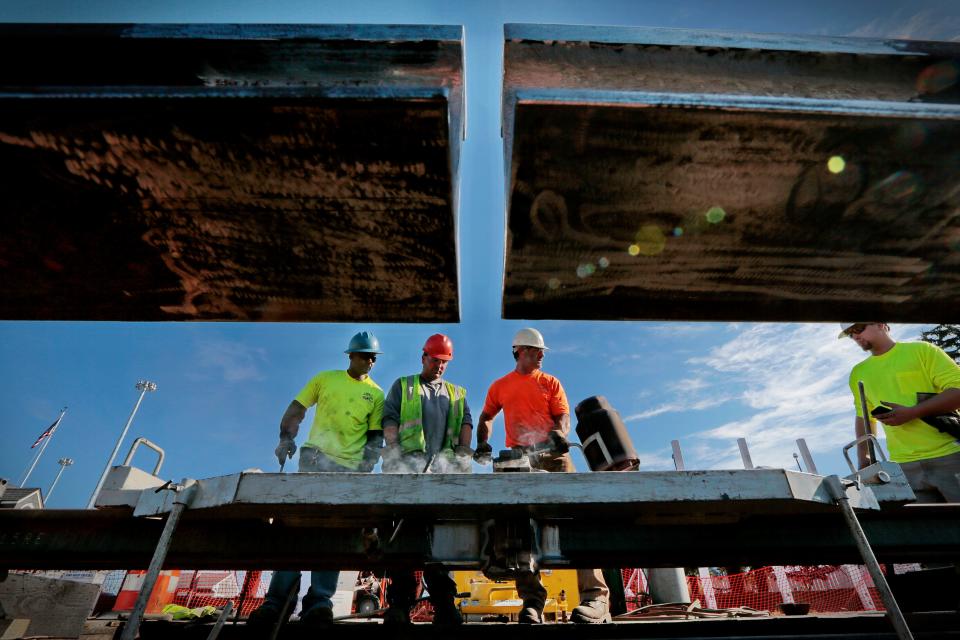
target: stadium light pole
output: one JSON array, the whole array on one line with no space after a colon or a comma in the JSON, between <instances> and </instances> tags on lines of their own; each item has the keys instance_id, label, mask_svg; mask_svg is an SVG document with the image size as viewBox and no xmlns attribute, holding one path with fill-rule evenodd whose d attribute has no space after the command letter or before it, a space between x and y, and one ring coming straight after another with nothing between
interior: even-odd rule
<instances>
[{"instance_id":1,"label":"stadium light pole","mask_svg":"<svg viewBox=\"0 0 960 640\"><path fill-rule=\"evenodd\" d=\"M73 459L64 457L59 459L58 462L60 468L53 482L48 490L46 499L44 501L44 505L48 502L52 494L66 467L70 466L75 463Z\"/></svg>"},{"instance_id":2,"label":"stadium light pole","mask_svg":"<svg viewBox=\"0 0 960 640\"><path fill-rule=\"evenodd\" d=\"M105 481L107 475L137 412L147 392L152 392L157 390L157 384L146 380L139 380L135 386L141 392L135 405L111 454L87 505L88 510L94 508L95 501Z\"/></svg>"}]
</instances>

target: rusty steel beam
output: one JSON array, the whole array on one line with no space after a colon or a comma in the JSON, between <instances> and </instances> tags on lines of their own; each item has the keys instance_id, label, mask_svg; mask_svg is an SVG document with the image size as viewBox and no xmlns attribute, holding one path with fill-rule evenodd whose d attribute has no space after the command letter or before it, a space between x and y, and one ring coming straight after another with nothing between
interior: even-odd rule
<instances>
[{"instance_id":1,"label":"rusty steel beam","mask_svg":"<svg viewBox=\"0 0 960 640\"><path fill-rule=\"evenodd\" d=\"M960 45L954 43L728 34L659 29L599 28L546 25L506 25L503 113L507 222L503 315L507 318L825 321L857 316L919 322L947 321L960 311L960 156L953 141L960 137Z\"/></svg>"},{"instance_id":2,"label":"rusty steel beam","mask_svg":"<svg viewBox=\"0 0 960 640\"><path fill-rule=\"evenodd\" d=\"M452 322L459 319L456 196L464 117L462 28L425 26L181 25L9 25L0 25L0 56L19 62L0 71L0 204L0 319ZM432 287L418 287L418 275L429 266Z\"/></svg>"}]
</instances>

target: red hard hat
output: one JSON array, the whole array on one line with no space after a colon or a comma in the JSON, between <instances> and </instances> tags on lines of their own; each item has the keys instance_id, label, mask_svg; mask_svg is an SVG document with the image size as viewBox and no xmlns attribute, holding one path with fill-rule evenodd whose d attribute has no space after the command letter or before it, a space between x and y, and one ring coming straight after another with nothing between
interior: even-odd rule
<instances>
[{"instance_id":1,"label":"red hard hat","mask_svg":"<svg viewBox=\"0 0 960 640\"><path fill-rule=\"evenodd\" d=\"M453 359L453 344L448 336L441 334L434 334L427 339L422 350L427 354L437 359L448 361Z\"/></svg>"}]
</instances>

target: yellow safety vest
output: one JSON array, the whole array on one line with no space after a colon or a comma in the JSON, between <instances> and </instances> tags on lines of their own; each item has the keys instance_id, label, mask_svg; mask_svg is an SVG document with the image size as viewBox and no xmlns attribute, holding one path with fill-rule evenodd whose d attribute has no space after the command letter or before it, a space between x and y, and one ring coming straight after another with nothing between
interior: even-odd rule
<instances>
[{"instance_id":1,"label":"yellow safety vest","mask_svg":"<svg viewBox=\"0 0 960 640\"><path fill-rule=\"evenodd\" d=\"M426 448L423 426L420 375L416 374L401 378L401 397L399 437L401 448L404 453L417 452L424 452ZM443 452L451 452L458 442L465 409L465 399L466 393L465 388L443 381L451 403L448 411L446 432L442 448Z\"/></svg>"}]
</instances>

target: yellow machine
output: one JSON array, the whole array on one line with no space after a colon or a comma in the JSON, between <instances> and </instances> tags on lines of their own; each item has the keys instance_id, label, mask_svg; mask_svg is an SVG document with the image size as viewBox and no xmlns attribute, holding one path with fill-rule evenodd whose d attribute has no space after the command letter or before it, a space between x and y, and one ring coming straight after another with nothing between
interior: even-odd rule
<instances>
[{"instance_id":1,"label":"yellow machine","mask_svg":"<svg viewBox=\"0 0 960 640\"><path fill-rule=\"evenodd\" d=\"M464 620L468 622L483 621L516 621L522 606L522 601L517 593L514 581L495 581L487 579L480 571L455 571L453 574L459 593L470 593L469 597L459 599L458 604ZM579 602L579 595L577 589L576 570L541 570L541 579L547 591L547 598L544 610L544 620L556 622L566 622L569 606L576 606Z\"/></svg>"}]
</instances>

